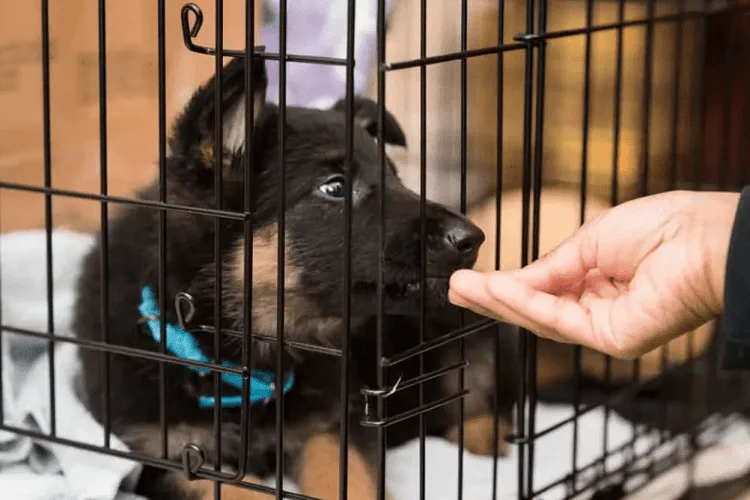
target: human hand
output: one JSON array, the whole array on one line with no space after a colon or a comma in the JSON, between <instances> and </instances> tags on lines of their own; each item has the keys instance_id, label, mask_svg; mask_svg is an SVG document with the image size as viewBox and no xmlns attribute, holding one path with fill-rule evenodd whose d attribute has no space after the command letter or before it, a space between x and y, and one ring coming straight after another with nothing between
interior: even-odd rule
<instances>
[{"instance_id":1,"label":"human hand","mask_svg":"<svg viewBox=\"0 0 750 500\"><path fill-rule=\"evenodd\" d=\"M580 344L623 359L635 358L712 319L722 312L726 260L739 194L679 191L673 191L629 201L606 211L586 224L553 251L522 269L481 273L468 270L457 271L451 278L449 297L452 302L480 314L520 326L555 341Z\"/></svg>"}]
</instances>

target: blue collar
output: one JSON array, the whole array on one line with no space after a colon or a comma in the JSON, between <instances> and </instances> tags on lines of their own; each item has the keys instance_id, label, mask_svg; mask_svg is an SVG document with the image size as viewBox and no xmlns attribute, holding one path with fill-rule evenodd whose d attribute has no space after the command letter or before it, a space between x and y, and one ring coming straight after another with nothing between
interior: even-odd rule
<instances>
[{"instance_id":1,"label":"blue collar","mask_svg":"<svg viewBox=\"0 0 750 500\"><path fill-rule=\"evenodd\" d=\"M178 326L167 322L166 327L166 349L178 358L207 363L213 362L201 351L196 340L190 333ZM275 386L274 382L275 376L273 372L264 370L252 370L250 377L250 405L260 402L266 402L274 397ZM160 342L160 327L159 314L160 310L151 287L147 285L142 288L139 310L149 328L152 337L155 342ZM222 382L239 391L242 391L242 376L238 374L233 374L222 372L221 377ZM220 401L221 407L236 408L242 404L242 395L223 396ZM215 406L215 398L211 396L200 396L198 405L203 408L211 408ZM202 376L209 375L212 371L202 367L188 366L188 368ZM294 375L290 374L284 384L283 393L285 394L292 388L294 381ZM221 364L228 367L238 367L226 361Z\"/></svg>"}]
</instances>

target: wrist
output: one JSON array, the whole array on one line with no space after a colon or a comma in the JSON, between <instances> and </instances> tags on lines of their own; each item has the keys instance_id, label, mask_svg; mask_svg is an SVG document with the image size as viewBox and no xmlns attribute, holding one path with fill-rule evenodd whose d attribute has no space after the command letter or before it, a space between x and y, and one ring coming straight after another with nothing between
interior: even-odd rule
<instances>
[{"instance_id":1,"label":"wrist","mask_svg":"<svg viewBox=\"0 0 750 500\"><path fill-rule=\"evenodd\" d=\"M701 244L705 249L705 267L707 275L710 295L708 299L710 309L713 314L718 315L722 313L724 308L724 295L728 254L740 197L740 193L723 192L721 193L700 193L701 201L698 212L701 222L698 226L701 230L702 236Z\"/></svg>"}]
</instances>

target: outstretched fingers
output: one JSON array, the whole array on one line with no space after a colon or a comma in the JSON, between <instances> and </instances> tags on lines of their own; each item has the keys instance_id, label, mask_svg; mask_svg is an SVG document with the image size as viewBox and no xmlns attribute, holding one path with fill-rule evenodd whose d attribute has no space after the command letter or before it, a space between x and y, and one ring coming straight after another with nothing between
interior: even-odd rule
<instances>
[{"instance_id":1,"label":"outstretched fingers","mask_svg":"<svg viewBox=\"0 0 750 500\"><path fill-rule=\"evenodd\" d=\"M538 335L560 342L591 344L591 322L588 314L571 295L559 297L534 289L525 282L510 276L499 274L486 276L479 273L463 272L455 274L451 281L451 300L454 304L471 309L479 314L496 318L532 331Z\"/></svg>"}]
</instances>

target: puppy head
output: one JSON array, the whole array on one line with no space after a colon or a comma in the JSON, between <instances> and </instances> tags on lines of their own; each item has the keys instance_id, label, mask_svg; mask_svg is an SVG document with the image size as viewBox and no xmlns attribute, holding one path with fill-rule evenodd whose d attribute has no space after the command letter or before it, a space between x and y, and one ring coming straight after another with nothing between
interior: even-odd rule
<instances>
[{"instance_id":1,"label":"puppy head","mask_svg":"<svg viewBox=\"0 0 750 500\"><path fill-rule=\"evenodd\" d=\"M245 96L245 59L235 59L224 68L221 93L222 122L216 127L216 82L214 78L196 92L176 124L172 138L168 188L174 202L214 208L216 168L221 169L224 210L243 212L246 193L252 201L252 330L272 335L276 330L280 245L282 239L286 337L310 342L340 329L346 289L343 264L347 250L351 256L350 307L355 318L365 319L377 314L380 262L381 194L385 196L382 270L385 313L418 315L421 303L422 241L425 245L426 305L428 310L447 305L448 278L455 269L472 267L484 238L483 232L463 217L429 201L425 204L423 227L419 197L403 186L392 163L386 158L381 180L378 105L366 98L353 98L354 118L352 163L346 161L346 103L343 99L328 110L288 107L285 114L283 168L280 152L281 111L265 99L267 79L262 59L252 61L253 98ZM244 224L240 221L223 226L221 238L226 242L221 278L227 316L236 325L241 321L249 250L244 243ZM385 113L382 136L387 144L406 147L404 133L391 113ZM192 244L213 242L213 224L195 225ZM348 187L352 190L350 249L345 244L345 198ZM211 247L203 252L206 261L200 272L208 276L214 260ZM221 129L221 162L214 148L216 128ZM244 168L251 164L251 183L246 186ZM249 138L246 117L252 115L254 126ZM282 190L284 194L284 213L279 212ZM349 173L352 186L346 185Z\"/></svg>"}]
</instances>

